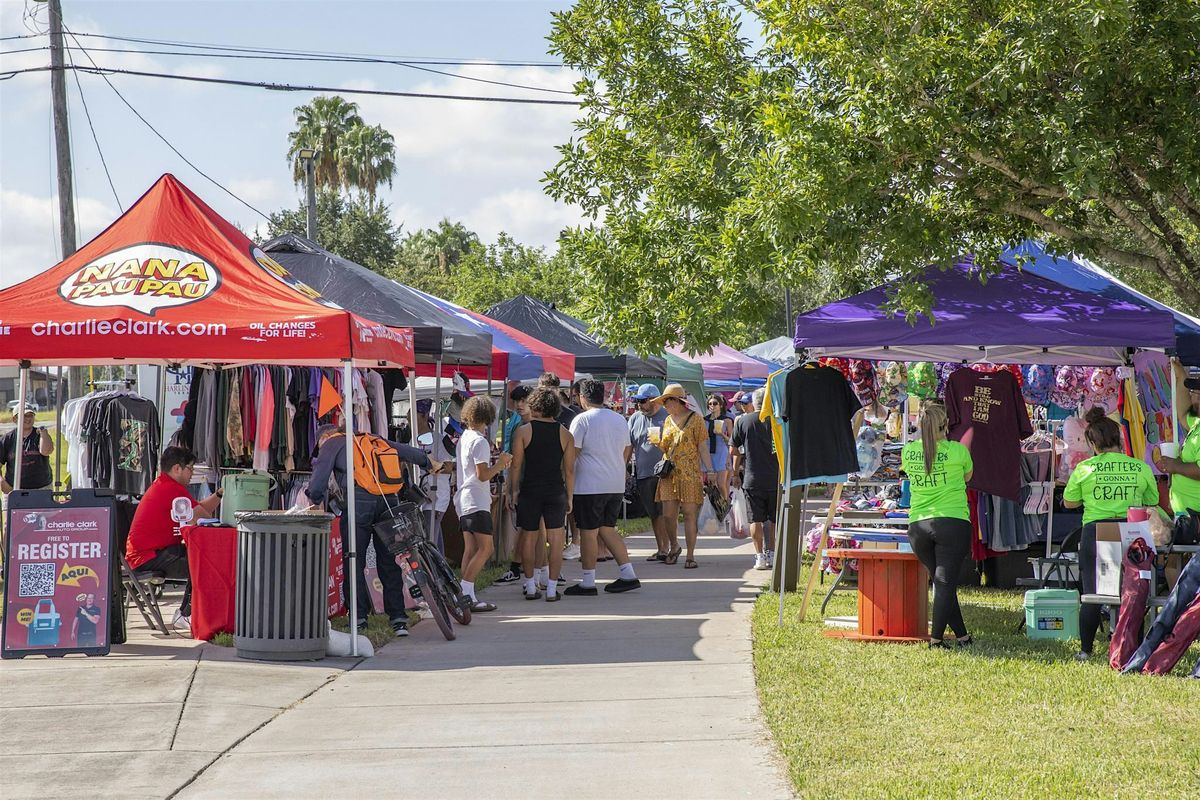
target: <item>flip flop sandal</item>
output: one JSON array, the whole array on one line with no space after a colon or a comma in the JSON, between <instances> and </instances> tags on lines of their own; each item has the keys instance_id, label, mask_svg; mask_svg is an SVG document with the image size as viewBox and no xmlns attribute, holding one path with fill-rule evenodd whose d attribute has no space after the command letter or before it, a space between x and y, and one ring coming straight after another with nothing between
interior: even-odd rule
<instances>
[{"instance_id":1,"label":"flip flop sandal","mask_svg":"<svg viewBox=\"0 0 1200 800\"><path fill-rule=\"evenodd\" d=\"M681 548L675 548L669 551L663 562L668 565L675 565L682 550Z\"/></svg>"},{"instance_id":2,"label":"flip flop sandal","mask_svg":"<svg viewBox=\"0 0 1200 800\"><path fill-rule=\"evenodd\" d=\"M497 606L495 604L488 602L478 600L471 604L470 609L474 613L478 613L489 612L497 610Z\"/></svg>"},{"instance_id":3,"label":"flip flop sandal","mask_svg":"<svg viewBox=\"0 0 1200 800\"><path fill-rule=\"evenodd\" d=\"M657 552L646 558L646 562L665 561L667 557L667 553Z\"/></svg>"},{"instance_id":4,"label":"flip flop sandal","mask_svg":"<svg viewBox=\"0 0 1200 800\"><path fill-rule=\"evenodd\" d=\"M686 559L684 567L686 569L693 569L698 568L698 564L695 560L691 559Z\"/></svg>"}]
</instances>

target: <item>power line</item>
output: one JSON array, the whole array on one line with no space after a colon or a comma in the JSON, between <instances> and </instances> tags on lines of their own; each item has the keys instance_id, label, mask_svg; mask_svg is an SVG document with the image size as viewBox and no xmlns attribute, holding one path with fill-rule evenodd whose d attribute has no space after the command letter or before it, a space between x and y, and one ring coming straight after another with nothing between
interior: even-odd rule
<instances>
[{"instance_id":1,"label":"power line","mask_svg":"<svg viewBox=\"0 0 1200 800\"><path fill-rule=\"evenodd\" d=\"M436 59L429 57L409 57L372 53L353 53L334 51L311 51L283 48L271 48L200 43L172 40L131 37L81 32L73 35L78 36L153 45L236 52L310 56L328 56L352 59L379 59L437 65L485 65L518 67L525 66L533 66L561 68L561 63L545 61L492 59L482 60L463 58Z\"/></svg>"},{"instance_id":2,"label":"power line","mask_svg":"<svg viewBox=\"0 0 1200 800\"><path fill-rule=\"evenodd\" d=\"M279 83L173 74L95 66L91 68L84 66L75 65L63 69L73 69L91 74L108 75L121 74L193 82L258 88L276 91L351 94L377 96L400 97L519 104L569 106L579 106L578 101L529 98L496 97L396 91ZM54 68L48 66L6 71L0 75L0 80L5 80L14 75L50 71Z\"/></svg>"},{"instance_id":3,"label":"power line","mask_svg":"<svg viewBox=\"0 0 1200 800\"><path fill-rule=\"evenodd\" d=\"M276 55L245 53L204 53L184 51L130 49L115 48L80 47L67 49L77 49L93 53L111 53L153 55L275 61L362 64L388 64L457 79L526 90L573 95L572 91L489 79L455 73L424 66L424 62L417 62L378 58L302 55ZM45 49L49 48L30 48L22 50L4 51L0 55Z\"/></svg>"},{"instance_id":4,"label":"power line","mask_svg":"<svg viewBox=\"0 0 1200 800\"><path fill-rule=\"evenodd\" d=\"M101 162L105 175L119 209L123 214L124 208L116 190L101 147L90 113L77 71L73 71L75 81L87 122ZM68 51L67 55L73 66L73 58Z\"/></svg>"},{"instance_id":5,"label":"power line","mask_svg":"<svg viewBox=\"0 0 1200 800\"><path fill-rule=\"evenodd\" d=\"M256 208L241 198L202 170L186 157L141 114L119 91L103 72L98 72L124 105L156 135L167 147L196 172L225 193L263 218L270 218L267 214ZM74 38L74 34L64 25L64 30ZM73 69L77 70L84 69L73 64ZM85 53L94 65L96 64L89 55Z\"/></svg>"}]
</instances>

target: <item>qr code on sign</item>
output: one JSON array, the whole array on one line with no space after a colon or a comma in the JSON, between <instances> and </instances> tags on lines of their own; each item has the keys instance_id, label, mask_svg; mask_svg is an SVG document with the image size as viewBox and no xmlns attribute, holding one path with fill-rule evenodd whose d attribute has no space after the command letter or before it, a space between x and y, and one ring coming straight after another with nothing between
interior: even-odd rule
<instances>
[{"instance_id":1,"label":"qr code on sign","mask_svg":"<svg viewBox=\"0 0 1200 800\"><path fill-rule=\"evenodd\" d=\"M40 597L53 596L55 591L56 577L56 563L51 562L47 563L24 563L20 565L18 597Z\"/></svg>"}]
</instances>

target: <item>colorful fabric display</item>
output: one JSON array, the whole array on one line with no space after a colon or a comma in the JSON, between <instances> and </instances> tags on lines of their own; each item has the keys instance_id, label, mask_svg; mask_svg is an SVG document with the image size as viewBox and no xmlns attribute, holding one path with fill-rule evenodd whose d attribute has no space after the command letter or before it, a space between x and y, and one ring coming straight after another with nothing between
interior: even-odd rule
<instances>
[{"instance_id":1,"label":"colorful fabric display","mask_svg":"<svg viewBox=\"0 0 1200 800\"><path fill-rule=\"evenodd\" d=\"M1115 370L1110 367L1098 367L1092 371L1085 386L1084 395L1084 406L1090 406L1094 405L1104 408L1106 413L1113 413L1117 407L1119 384Z\"/></svg>"},{"instance_id":2,"label":"colorful fabric display","mask_svg":"<svg viewBox=\"0 0 1200 800\"><path fill-rule=\"evenodd\" d=\"M907 371L904 362L880 362L879 367L876 372L879 385L879 399L884 406L892 409L901 408L907 397Z\"/></svg>"},{"instance_id":3,"label":"colorful fabric display","mask_svg":"<svg viewBox=\"0 0 1200 800\"><path fill-rule=\"evenodd\" d=\"M847 376L860 403L865 407L873 405L878 398L878 390L874 365L870 361L859 359L854 359L849 361L849 372Z\"/></svg>"},{"instance_id":4,"label":"colorful fabric display","mask_svg":"<svg viewBox=\"0 0 1200 800\"><path fill-rule=\"evenodd\" d=\"M908 371L908 380L907 385L909 393L921 399L930 399L938 396L938 376L937 369L932 362L917 362Z\"/></svg>"},{"instance_id":5,"label":"colorful fabric display","mask_svg":"<svg viewBox=\"0 0 1200 800\"><path fill-rule=\"evenodd\" d=\"M1051 389L1054 384L1054 370L1052 366L1035 364L1024 367L1022 374L1023 381L1022 386L1022 394L1027 403L1038 406L1042 406L1050 403Z\"/></svg>"},{"instance_id":6,"label":"colorful fabric display","mask_svg":"<svg viewBox=\"0 0 1200 800\"><path fill-rule=\"evenodd\" d=\"M1050 396L1051 402L1064 408L1077 408L1081 402L1084 385L1089 376L1084 368L1069 366L1060 366L1055 374L1055 383Z\"/></svg>"}]
</instances>

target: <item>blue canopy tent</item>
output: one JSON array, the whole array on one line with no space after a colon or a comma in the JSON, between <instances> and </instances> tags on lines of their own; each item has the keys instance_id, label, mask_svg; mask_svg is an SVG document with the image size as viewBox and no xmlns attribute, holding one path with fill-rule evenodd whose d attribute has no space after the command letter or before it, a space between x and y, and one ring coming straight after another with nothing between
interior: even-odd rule
<instances>
[{"instance_id":1,"label":"blue canopy tent","mask_svg":"<svg viewBox=\"0 0 1200 800\"><path fill-rule=\"evenodd\" d=\"M1200 320L1169 307L1137 291L1098 266L1084 259L1053 255L1043 243L1030 240L1008 250L1001 256L1001 260L1015 265L1019 263L1023 271L1048 279L1075 290L1096 294L1106 298L1170 313L1174 317L1175 351L1182 363L1200 367Z\"/></svg>"}]
</instances>

